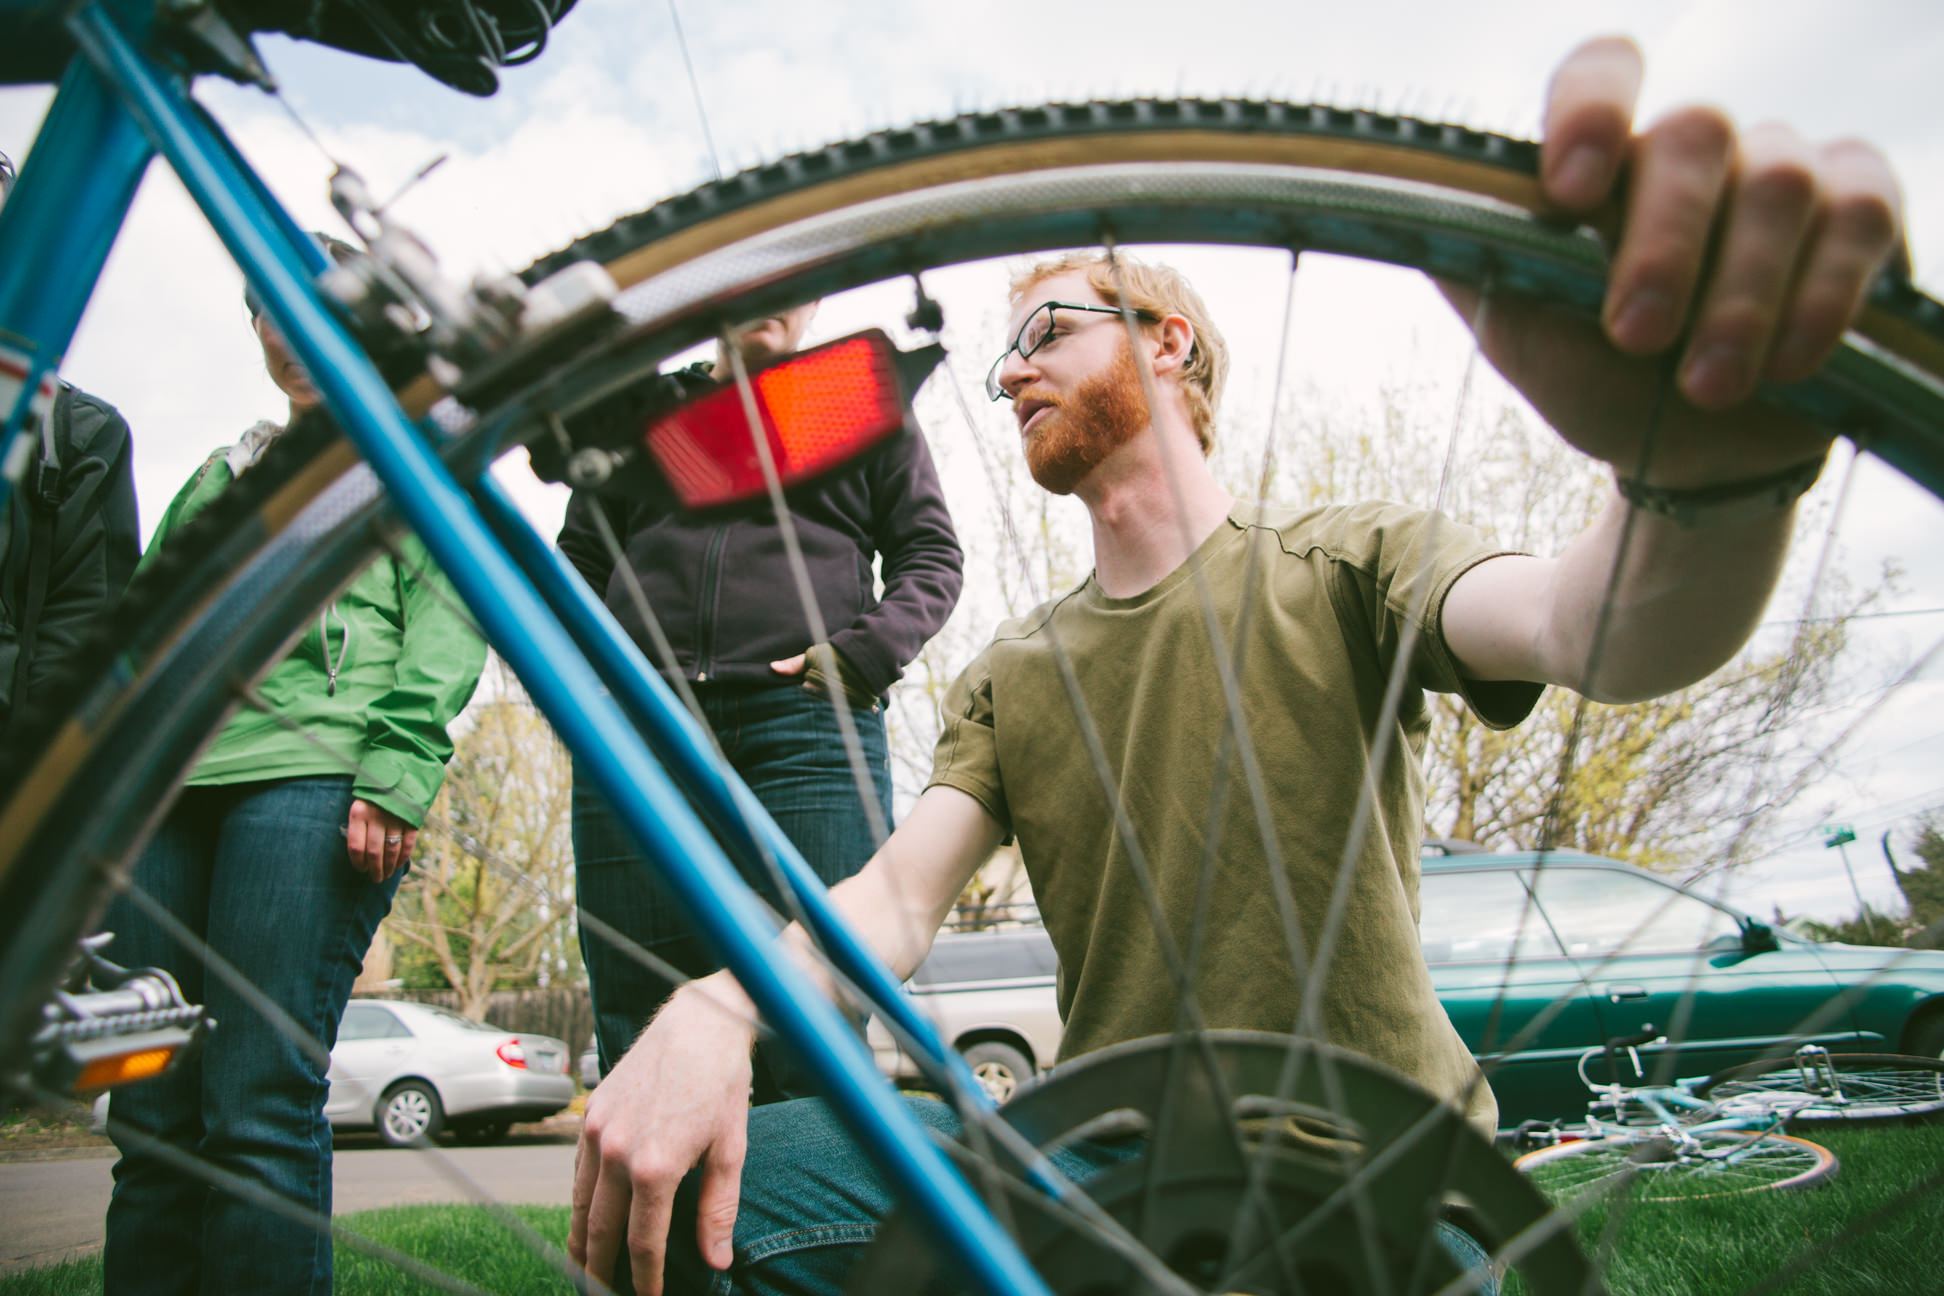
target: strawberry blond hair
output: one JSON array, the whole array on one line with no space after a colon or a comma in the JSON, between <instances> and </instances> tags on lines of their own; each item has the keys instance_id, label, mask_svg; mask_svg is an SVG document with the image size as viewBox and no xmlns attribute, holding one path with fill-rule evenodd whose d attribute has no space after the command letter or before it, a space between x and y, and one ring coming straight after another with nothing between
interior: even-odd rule
<instances>
[{"instance_id":1,"label":"strawberry blond hair","mask_svg":"<svg viewBox=\"0 0 1944 1296\"><path fill-rule=\"evenodd\" d=\"M1047 279L1076 270L1084 272L1092 289L1108 304L1161 316L1178 315L1190 322L1194 342L1180 378L1192 424L1204 455L1212 451L1216 416L1229 367L1228 347L1200 295L1179 271L1164 265L1147 264L1121 252L1111 260L1104 252L1076 251L1037 262L1014 276L1009 288L1011 302L1017 307L1032 288ZM1120 299L1120 285L1125 284L1128 301Z\"/></svg>"}]
</instances>

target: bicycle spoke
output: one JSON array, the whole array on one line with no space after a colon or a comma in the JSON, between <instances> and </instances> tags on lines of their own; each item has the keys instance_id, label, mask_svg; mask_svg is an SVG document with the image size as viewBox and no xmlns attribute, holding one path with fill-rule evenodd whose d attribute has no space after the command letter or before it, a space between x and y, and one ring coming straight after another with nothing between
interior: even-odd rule
<instances>
[{"instance_id":1,"label":"bicycle spoke","mask_svg":"<svg viewBox=\"0 0 1944 1296\"><path fill-rule=\"evenodd\" d=\"M108 1126L111 1133L195 1179L268 1212L299 1223L336 1242L342 1242L436 1288L463 1296L490 1296L484 1290L395 1249L369 1239L267 1189L253 1179L223 1169L136 1128L109 1119ZM20 1090L50 1110L71 1110L77 1106L69 1097L29 1085ZM602 1296L615 1296L610 1290L562 1258L567 1278ZM508 1211L507 1219L522 1228L527 1227Z\"/></svg>"},{"instance_id":2,"label":"bicycle spoke","mask_svg":"<svg viewBox=\"0 0 1944 1296\"><path fill-rule=\"evenodd\" d=\"M720 745L686 674L680 667L674 649L650 603L639 575L629 561L611 520L597 497L590 510L590 517L613 570L620 578L630 606L642 623L654 653L654 662L695 720L698 727L720 756ZM564 447L571 448L571 442L558 418L549 419Z\"/></svg>"},{"instance_id":3,"label":"bicycle spoke","mask_svg":"<svg viewBox=\"0 0 1944 1296\"><path fill-rule=\"evenodd\" d=\"M628 958L676 986L698 985L696 980L599 917L577 909L578 920ZM520 865L434 814L426 821L444 826L455 842L505 880L536 893L538 899L551 903L554 899ZM267 707L250 691L244 696L273 722L334 762L355 779L367 773L362 764L328 747L298 723ZM801 947L849 1003L867 1005L868 998L814 941ZM760 1040L772 1038L774 1033L760 1017L753 1017L703 990L718 1010L754 1030ZM882 1023L913 1056L922 1056L922 1049L889 1017ZM771 909L770 917L780 928L786 919ZM463 772L448 770L449 777L464 777Z\"/></svg>"},{"instance_id":4,"label":"bicycle spoke","mask_svg":"<svg viewBox=\"0 0 1944 1296\"><path fill-rule=\"evenodd\" d=\"M1330 972L1337 938L1348 915L1351 880L1357 872L1383 768L1389 758L1389 749L1415 648L1417 631L1430 593L1425 578L1435 537L1444 520L1437 510L1444 499L1455 461L1477 355L1475 345L1464 370L1427 531L1425 567L1418 572L1414 603L1404 619L1400 642L1375 724L1356 803L1322 921L1316 952L1307 959L1298 953L1298 967L1306 963L1296 1036L1319 1032L1323 989ZM1352 1169L1346 1184L1369 1250L1373 1272L1385 1273L1374 1252L1375 1227L1367 1201L1357 1189L1365 1177ZM1295 1082L1300 1064L1292 1047L1281 1092L1288 1092ZM1489 287L1480 293L1477 319L1473 321L1474 337L1483 326L1491 295ZM1268 1151L1274 1140L1265 1140L1259 1163L1266 1172ZM1335 1087L1335 1077L1324 1075L1325 1087ZM1395 1151L1409 1150L1409 1134ZM1426 1251L1420 1251L1418 1264L1427 1260ZM1335 1098L1332 1105L1341 1107L1341 1098ZM1428 1236L1422 1246L1432 1246Z\"/></svg>"},{"instance_id":5,"label":"bicycle spoke","mask_svg":"<svg viewBox=\"0 0 1944 1296\"><path fill-rule=\"evenodd\" d=\"M1247 1106L1271 1098L1286 1100L1293 1091L1323 1095L1315 1110L1347 1120L1357 1096L1347 1090L1328 1054L1313 1059L1294 1043L1285 1050L1273 1094L1250 1095L1238 1108L1225 1088L1217 1058L1202 1029L1211 1011L1201 1004L1209 948L1219 948L1224 911L1219 874L1224 827L1253 820L1270 885L1254 900L1266 902L1287 954L1298 996L1291 1026L1300 1043L1301 1036L1321 1037L1330 1002L1325 994L1325 978L1343 974L1343 952L1356 947L1354 889L1357 862L1369 840L1384 832L1381 817L1384 780L1408 754L1398 717L1412 686L1407 661L1422 645L1419 623L1427 615L1423 572L1417 573L1416 606L1403 610L1403 642L1385 680L1375 729L1367 728L1362 770L1345 840L1333 840L1326 850L1336 857L1336 873L1327 874L1327 865L1315 867L1327 904L1309 903L1312 897L1288 877L1306 866L1298 851L1307 847L1292 837L1286 820L1278 823L1274 777L1265 777L1258 765L1257 740L1268 744L1269 734L1251 732L1251 720L1261 727L1261 716L1243 711L1243 683L1260 684L1244 675L1249 631L1264 610L1256 606L1250 579L1239 606L1218 610L1197 561L1188 560L1211 660L1210 679L1222 692L1222 713L1213 745L1208 805L1192 812L1201 820L1203 835L1190 852L1162 851L1140 833L1150 827L1144 803L1129 804L1127 782L1114 761L1118 758L1112 717L1100 710L1101 701L1089 694L1089 662L1073 659L1078 649L1051 625L1043 627L1052 669L1074 717L1076 758L1070 763L1080 785L1076 794L1104 797L1111 868L1127 871L1113 882L1126 903L1124 915L1144 915L1153 933L1153 961L1176 999L1171 1023L1178 1028L1167 1046L1167 1068L1176 1080L1214 1095L1215 1106L1228 1105L1209 1124L1210 1114L1187 1106L1179 1088L1170 1089L1153 1109L1154 1160L1131 1212L1118 1220L1068 1185L1054 1179L1050 1184L1044 1159L1017 1132L968 1104L964 1094L952 1094L974 1148L966 1163L1001 1211L1025 1201L1060 1218L1069 1230L1129 1263L1142 1281L1160 1289L1185 1292L1189 1284L1169 1272L1161 1257L1133 1249L1132 1237L1169 1209L1166 1177L1169 1159L1180 1155L1182 1142L1198 1135L1240 1150L1245 1168L1221 1209L1230 1213L1228 1249L1220 1262L1225 1280L1237 1279L1251 1257L1244 1253L1255 1247L1264 1266L1281 1266L1273 1271L1278 1290L1304 1291L1303 1246L1323 1224L1310 1225L1312 1233L1277 1228L1278 1185L1273 1179L1275 1147L1288 1136L1272 1104L1262 1111ZM1385 1170L1430 1145L1437 1135L1436 1121L1429 1118L1409 1126L1384 1146L1352 1149L1341 1139L1333 1150L1340 1161L1329 1209L1320 1212L1344 1236L1327 1240L1344 1251L1360 1251L1371 1291L1386 1290L1386 1284L1416 1293L1447 1272L1428 1239L1419 1239L1415 1255L1402 1254L1402 1267L1388 1267L1376 1253L1389 1240L1394 1246L1397 1234L1378 1219L1374 1195ZM759 299L764 291L780 296L801 290L804 295L827 294L849 286L852 271L841 255L824 257L808 233L793 259L776 259L760 284L722 272L726 258L706 264L694 272L699 277L715 274L732 287L699 308L673 269L646 296L662 293L680 309L655 302L642 306L636 318L692 343L718 321L750 317L776 303ZM1022 504L1012 498L1010 461L1005 469L995 467L949 359L946 368L990 485L1006 542L1017 562L1001 561L1003 596L1011 603L1022 589L1030 594L1033 606L1057 598L1060 578L1054 546L1034 550L1020 532L1032 530L1035 509L1042 527L1051 519L1046 493L1035 492ZM1810 639L1809 623L1833 559L1838 525L1848 503L1850 476L1840 492L1810 580L1803 615L1776 670L1765 711L1732 737L1736 750L1766 763L1786 738L1787 719L1803 713L1793 704L1803 678L1813 665L1800 650ZM1541 884L1552 868L1548 853L1586 838L1576 819L1567 784L1598 761L1602 733L1601 714L1582 704L1555 762L1549 791L1532 822L1536 822L1541 850L1534 885ZM1735 855L1768 823L1776 808L1826 770L1836 752L1944 647L1944 639L1887 691L1870 701L1863 714L1849 718L1843 730L1769 802L1724 825ZM731 349L731 367L765 472L767 491L783 532L797 596L819 645L829 642L776 472L760 432L749 375ZM646 629L651 651L693 714L701 712L633 570L625 563L621 538L605 516L594 524L602 548L622 567L622 593ZM1514 962L1518 958L1519 940L1508 950L1495 992L1492 1048L1505 1036L1500 1056L1480 1069L1489 1077L1518 1054L1537 1046L1544 1029L1573 1003L1570 992L1558 996L1537 1014L1502 1031L1498 1026L1509 997ZM1256 496L1258 514L1267 498L1278 452L1278 411L1285 377L1294 302L1293 259L1270 399L1270 423L1264 442ZM1677 987L1672 1010L1664 1024L1670 1044L1650 1068L1658 1076L1670 1074L1688 1038L1700 1006L1701 955ZM1613 604L1619 571L1633 546L1633 520L1620 532L1619 553L1600 602L1585 673L1589 683L1600 676L1610 647L1626 643L1614 635L1619 615ZM1566 1230L1594 1200L1585 1194L1513 1236L1491 1239L1499 1262L1518 1261ZM528 888L537 899L547 890L488 842L451 821L452 816L434 816L427 824L450 837L494 874ZM870 771L854 724L841 695L831 700L853 779L876 838L881 841L888 826L877 812ZM1602 1270L1627 1212L1644 1184L1660 1178L1672 1178L1657 1166L1630 1166L1610 1175L1619 1185L1634 1184L1609 1203L1606 1231L1600 1242ZM1452 464L1459 456L1459 435L1466 425L1474 365L1479 357L1475 342L1465 368L1449 438L1444 443L1444 465L1433 500L1434 511L1446 504ZM739 180L756 199L794 195L798 184L812 199L802 228L824 218L833 226L848 213L842 203L825 210L815 185L801 180ZM1510 274L1527 276L1507 292L1527 293L1534 272L1517 255L1523 232L1481 236L1475 245L1497 275L1502 247ZM963 246L980 249L979 255L1018 250L1003 244L1010 235L982 244L976 237L955 245L949 238L919 247L916 235L888 234L886 246L901 237L918 250L899 252L928 266ZM1451 255L1435 239L1412 250L1432 273L1475 282L1475 264ZM1741 1185L1756 1177L1759 1147L1751 1145L1739 1157L1716 1158L1708 1174L1723 1184ZM583 918L591 939L613 944L666 976L673 971L589 914ZM712 249L737 245L723 238L714 243L715 226L672 224L677 238L698 227L704 236L674 257L670 265L702 251L701 262L713 255ZM1769 1288L1822 1262L1817 1249L1779 1262L1783 1265L1768 1279ZM1460 1150L1456 1145L1427 1176L1432 1191L1448 1186L1458 1178ZM1803 1019L1804 1032L1814 1032L1845 1013L1849 999L1833 999ZM652 244L659 248L673 246L668 240L624 232L616 246L619 256L631 256ZM1100 228L1127 229L1124 213L1109 205L1120 200L1111 191L1097 201ZM1586 980L1615 965L1629 942L1576 966ZM724 230L743 219L742 199L711 189L706 195L734 218L721 223ZM778 886L785 909L794 912L791 890L780 884L779 865L772 852L757 862ZM1155 376L1145 363L1137 366L1151 425L1156 410ZM1520 930L1540 921L1537 895L1528 887L1522 896ZM1370 209L1346 205L1332 210L1331 220L1353 225L1371 219ZM1664 385L1651 416L1644 443L1650 455L1659 436L1660 403L1668 399ZM1445 1284L1444 1291L1454 1296L1485 1280L1482 1274L1463 1274ZM891 207L902 181L861 197ZM1496 299L1490 283L1478 298L1479 316L1473 319L1476 336L1488 305ZM703 113L702 89L685 45L691 91ZM1181 481L1172 474L1167 478L1178 514L1183 510ZM1629 939L1640 937L1658 920L1658 912L1644 916ZM904 273L905 266L891 258L878 263L877 273ZM1539 259L1557 255L1563 265L1572 255L1547 246L1534 255ZM1002 210L1006 203L1024 201L1003 197L994 205L993 223L1011 214ZM918 146L955 161L949 148L929 141ZM1105 244L1116 276L1121 276L1116 243ZM1270 914L1262 915L1262 945L1270 949ZM762 237L760 230L764 218L757 212L750 223L760 235L737 235L737 239ZM1252 545L1246 550L1249 571L1263 558ZM939 229L966 218L949 214L937 218ZM820 662L832 679L842 678L834 661ZM980 180L989 191L998 192L1004 178ZM1268 198L1240 200L1258 203L1268 213L1276 204ZM1306 233L1310 226L1295 217L1288 229ZM1277 235L1291 242L1305 241L1277 226ZM1447 142L1443 147L1452 155L1470 145ZM1120 323L1132 336L1134 323L1124 311ZM1181 904L1192 875L1192 906ZM1473 1096L1470 1088L1454 1099L1462 1106ZM1545 284L1570 283L1565 271ZM1409 243L1417 235L1408 232L1394 244ZM671 20L679 26L680 14L670 5ZM707 141L712 162L717 154L713 139ZM1143 232L1151 227L1135 221L1132 228ZM396 544L382 546L402 558ZM821 949L810 956L828 963ZM780 247L782 238L757 250ZM1060 227L1064 233L1079 228L1077 224ZM571 398L557 408L574 409ZM680 985L681 974L666 977ZM1420 182L1402 175L1403 184ZM1553 287L1564 300L1570 293ZM861 164L856 175L870 175ZM836 977L842 992L851 989Z\"/></svg>"},{"instance_id":6,"label":"bicycle spoke","mask_svg":"<svg viewBox=\"0 0 1944 1296\"><path fill-rule=\"evenodd\" d=\"M119 878L121 892L141 909L145 917L194 958L322 1070L330 1068L330 1051L230 962L131 879ZM337 1236L339 1232L330 1222L249 1179L219 1168L196 1155L110 1119L111 1131L146 1153L152 1154L224 1191ZM595 1283L560 1250L504 1205L444 1150L426 1139L415 1150L425 1155L449 1182L465 1191L471 1200L486 1209L519 1240L573 1282ZM375 1102L377 1096L365 1090L365 1097ZM463 1284L456 1288L451 1290L476 1290Z\"/></svg>"},{"instance_id":7,"label":"bicycle spoke","mask_svg":"<svg viewBox=\"0 0 1944 1296\"><path fill-rule=\"evenodd\" d=\"M796 590L817 658L816 664L830 682L830 701L874 844L880 848L890 833L849 707L834 649L829 644L830 632L821 611L757 405L755 393L742 356L727 331L720 336L721 351L728 361L742 404L744 416L762 473L772 513L776 521Z\"/></svg>"},{"instance_id":8,"label":"bicycle spoke","mask_svg":"<svg viewBox=\"0 0 1944 1296\"><path fill-rule=\"evenodd\" d=\"M1228 734L1235 734L1233 753L1241 763L1277 911L1293 968L1305 964L1303 942L1269 804L1241 703L1236 662L1232 662L1198 550L1204 538L1192 532L1184 488L1162 440L1153 372L1142 347L1135 317L1125 306L1132 298L1112 237L1102 239L1104 255L1122 311L1120 316L1142 391L1148 427L1162 448L1158 456L1180 526L1179 543L1185 552L1189 583L1193 586L1223 700L1223 737L1218 743L1218 757L1224 753ZM1177 983L1178 1021L1191 1023L1188 1033L1176 1032L1180 1043L1169 1063L1178 1074L1196 1052L1218 1094L1227 1095L1212 1054L1196 1044L1202 1013L1194 986L1194 962L1181 957L1152 881L1139 881L1150 908L1150 919ZM1150 1158L1150 1189L1144 1209L1153 1209L1153 1186L1165 1171L1165 1155L1172 1147L1171 1126L1178 1113L1172 1103L1164 1103ZM1250 1181L1237 1208L1258 1211L1265 1226L1273 1229L1274 1209L1259 1184ZM1373 1273L1385 1273L1376 1259L1376 1229L1367 1211L1360 1209L1358 1216ZM1123 799L1111 778L1103 752L1095 760L1103 790L1120 815ZM1061 668L1068 681L1069 700L1077 712L1086 707L1070 663L1062 655ZM1140 877L1148 871L1144 856L1131 849L1135 831L1130 818L1127 834L1130 864ZM1246 1153L1245 1141L1231 1123L1226 1132L1237 1153ZM1278 1251L1285 1281L1300 1290L1301 1283ZM1238 654L1246 625L1246 607L1238 622L1236 640ZM1080 716L1083 732L1093 733L1091 715ZM1050 620L1045 628L1051 640L1054 631ZM1207 889L1198 878L1197 892Z\"/></svg>"}]
</instances>

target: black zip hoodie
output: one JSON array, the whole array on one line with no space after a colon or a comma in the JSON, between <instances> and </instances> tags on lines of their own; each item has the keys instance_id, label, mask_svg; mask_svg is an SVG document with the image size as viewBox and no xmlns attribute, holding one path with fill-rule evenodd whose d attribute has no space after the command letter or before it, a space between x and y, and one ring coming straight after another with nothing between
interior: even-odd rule
<instances>
[{"instance_id":1,"label":"black zip hoodie","mask_svg":"<svg viewBox=\"0 0 1944 1296\"><path fill-rule=\"evenodd\" d=\"M592 516L595 509L604 511L688 680L785 683L768 664L803 652L814 642L769 502L696 516L671 508L665 501L576 491L570 501L558 545L655 666L660 667L629 592ZM830 643L842 660L846 684L872 697L882 696L949 616L961 592L963 560L927 444L916 428L909 426L839 471L785 493ZM707 366L697 366L679 375L690 394L707 383ZM882 557L882 594L874 586L873 559Z\"/></svg>"}]
</instances>

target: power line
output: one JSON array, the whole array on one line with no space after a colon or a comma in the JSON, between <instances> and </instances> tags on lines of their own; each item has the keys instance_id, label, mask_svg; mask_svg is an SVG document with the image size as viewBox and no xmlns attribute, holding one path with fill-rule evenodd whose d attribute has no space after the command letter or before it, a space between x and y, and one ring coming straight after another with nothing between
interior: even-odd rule
<instances>
[{"instance_id":1,"label":"power line","mask_svg":"<svg viewBox=\"0 0 1944 1296\"><path fill-rule=\"evenodd\" d=\"M1944 606L1931 608L1899 610L1876 612L1861 612L1839 616L1823 617L1793 618L1765 621L1760 624L1764 627L1781 627L1837 623L1861 620L1897 618L1914 616L1944 614Z\"/></svg>"}]
</instances>

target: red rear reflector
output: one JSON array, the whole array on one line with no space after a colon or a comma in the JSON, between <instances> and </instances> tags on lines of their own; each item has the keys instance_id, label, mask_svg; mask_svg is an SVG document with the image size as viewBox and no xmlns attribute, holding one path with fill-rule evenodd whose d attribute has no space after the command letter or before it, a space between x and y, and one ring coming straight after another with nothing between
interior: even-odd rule
<instances>
[{"instance_id":1,"label":"red rear reflector","mask_svg":"<svg viewBox=\"0 0 1944 1296\"><path fill-rule=\"evenodd\" d=\"M906 398L898 377L897 350L880 330L870 330L786 358L749 376L757 413L782 486L788 487L831 470L903 428ZM644 428L644 441L684 506L701 509L765 495L766 485L741 390L731 383L650 421Z\"/></svg>"},{"instance_id":2,"label":"red rear reflector","mask_svg":"<svg viewBox=\"0 0 1944 1296\"><path fill-rule=\"evenodd\" d=\"M519 1069L528 1069L524 1050L520 1040L516 1038L500 1044L495 1051L502 1062L512 1068Z\"/></svg>"}]
</instances>

